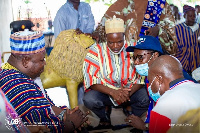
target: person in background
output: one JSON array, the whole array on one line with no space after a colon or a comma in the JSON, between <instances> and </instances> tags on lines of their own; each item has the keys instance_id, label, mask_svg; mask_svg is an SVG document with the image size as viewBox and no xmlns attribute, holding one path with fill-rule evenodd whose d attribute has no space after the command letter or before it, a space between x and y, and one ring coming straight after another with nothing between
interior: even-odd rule
<instances>
[{"instance_id":1,"label":"person in background","mask_svg":"<svg viewBox=\"0 0 200 133\"><path fill-rule=\"evenodd\" d=\"M195 8L197 15L196 21L199 25L200 21L200 5L195 5Z\"/></svg>"},{"instance_id":2,"label":"person in background","mask_svg":"<svg viewBox=\"0 0 200 133\"><path fill-rule=\"evenodd\" d=\"M176 124L177 121L179 117L186 113L188 110L195 109L200 107L200 101L198 100L200 97L199 92L200 94L200 84L194 82L190 80L185 79L183 75L183 69L181 64L179 60L176 58L172 56L168 55L163 55L159 57L155 59L155 60L149 68L148 75L149 84L148 90L149 94L151 97L156 103L156 104L152 110L150 116L149 128L149 132L166 132L170 129L172 125ZM125 121L134 127L135 123L139 124L138 128L142 130L148 130L148 127L146 127L144 122L139 118L136 116L132 115Z\"/></svg>"},{"instance_id":3,"label":"person in background","mask_svg":"<svg viewBox=\"0 0 200 133\"><path fill-rule=\"evenodd\" d=\"M173 12L174 4L169 4L170 7Z\"/></svg>"},{"instance_id":4,"label":"person in background","mask_svg":"<svg viewBox=\"0 0 200 133\"><path fill-rule=\"evenodd\" d=\"M105 28L107 36L107 42L92 45L88 54L87 54L83 64L83 69L85 92L86 90L83 100L85 106L93 112L100 118L100 122L98 127L103 128L107 128L111 126L110 115L111 111L106 111L106 107L116 106L120 106L124 108L130 105L130 110L128 110L130 114L126 114L128 115L133 114L139 117L147 111L149 103L148 95L146 90L142 84L144 84L144 78L138 75L135 70L131 65L130 54L125 51L129 45L124 39L124 21L114 16L113 19L108 19L105 23Z\"/></svg>"},{"instance_id":5,"label":"person in background","mask_svg":"<svg viewBox=\"0 0 200 133\"><path fill-rule=\"evenodd\" d=\"M149 85L149 81L147 79L149 66L153 63L155 59L164 54L160 43L157 38L154 38L156 37L145 35L147 36L141 36L141 37L137 42L136 46L130 46L126 48L126 51L129 52L133 52L133 56L131 57L133 61L134 67L135 67L137 72L142 76L146 76L145 80L145 84L146 88L147 89ZM154 107L155 103L151 97L149 96L150 103L147 115L145 122L142 123L143 124L145 123L146 127L148 127L150 118L150 114L153 107ZM184 71L183 70L184 77L189 80L194 80L192 81L196 82L191 76ZM138 128L137 126L139 125L136 123L141 121L136 121L134 126L132 127ZM132 117L131 115L130 117Z\"/></svg>"},{"instance_id":6,"label":"person in background","mask_svg":"<svg viewBox=\"0 0 200 133\"><path fill-rule=\"evenodd\" d=\"M196 16L195 9L192 7L184 4L183 9L185 21L185 22L175 26L176 34L177 40L176 38L176 43L178 47L177 53L175 55L180 61L183 66L183 68L187 73L191 75L192 71L194 71L199 65L200 67L200 29L199 27L200 25L196 23Z\"/></svg>"},{"instance_id":7,"label":"person in background","mask_svg":"<svg viewBox=\"0 0 200 133\"><path fill-rule=\"evenodd\" d=\"M185 20L182 15L181 15L177 6L173 6L173 14L175 18L175 23L176 25L184 22Z\"/></svg>"},{"instance_id":8,"label":"person in background","mask_svg":"<svg viewBox=\"0 0 200 133\"><path fill-rule=\"evenodd\" d=\"M84 113L77 107L71 110L66 107L56 107L47 94L46 90L42 89L35 83L34 79L40 76L44 69L44 65L46 64L45 59L45 43L43 34L40 32L22 31L24 32L17 32L10 35L10 40L11 54L7 62L2 66L2 70L0 73L0 88L4 93L9 100L24 123L26 125L38 125L36 124L44 125L49 128L52 132L56 132L60 133L65 132L70 132L74 131L82 125L88 119Z\"/></svg>"},{"instance_id":9,"label":"person in background","mask_svg":"<svg viewBox=\"0 0 200 133\"><path fill-rule=\"evenodd\" d=\"M91 8L89 4L84 2L80 2L80 0L67 0L65 4L62 6L60 8L57 12L56 16L55 16L53 24L54 26L54 35L56 39L60 32L64 30L75 29L79 32L81 32L91 34L94 30L95 23L93 14L92 13Z\"/></svg>"},{"instance_id":10,"label":"person in background","mask_svg":"<svg viewBox=\"0 0 200 133\"><path fill-rule=\"evenodd\" d=\"M115 15L118 18L120 18L124 20L126 29L125 30L125 38L127 42L132 44L135 45L138 39L143 35L150 35L159 38L161 45L164 50L164 52L171 54L175 54L176 52L177 45L175 44L175 40L176 40L174 27L175 25L175 20L170 7L166 0L155 0L151 1L147 0L118 0L110 6L102 18L100 23L99 25L94 32L94 34L99 35L100 41L101 42L106 42L106 36L104 28L105 30L105 22L106 20L111 18Z\"/></svg>"},{"instance_id":11,"label":"person in background","mask_svg":"<svg viewBox=\"0 0 200 133\"><path fill-rule=\"evenodd\" d=\"M54 30L54 34L55 40L61 31L72 29L75 29L77 33L84 33L92 36L92 32L94 31L95 22L94 17L92 13L91 8L89 4L84 2L80 2L80 0L67 0L65 4L62 6L60 8L57 12L53 22ZM83 104L82 97L83 99L84 92L84 88L82 84L80 84L78 90L78 98L79 104Z\"/></svg>"}]
</instances>

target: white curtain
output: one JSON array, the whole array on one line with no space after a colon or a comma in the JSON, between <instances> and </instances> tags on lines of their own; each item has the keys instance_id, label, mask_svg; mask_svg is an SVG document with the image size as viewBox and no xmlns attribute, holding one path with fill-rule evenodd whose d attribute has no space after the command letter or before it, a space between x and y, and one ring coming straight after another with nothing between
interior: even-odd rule
<instances>
[{"instance_id":1,"label":"white curtain","mask_svg":"<svg viewBox=\"0 0 200 133\"><path fill-rule=\"evenodd\" d=\"M4 52L9 52L10 50L10 44L9 40L10 34L10 24L13 20L12 5L12 0L0 0L0 50L1 54ZM6 62L9 55L7 54L6 53L5 60Z\"/></svg>"}]
</instances>

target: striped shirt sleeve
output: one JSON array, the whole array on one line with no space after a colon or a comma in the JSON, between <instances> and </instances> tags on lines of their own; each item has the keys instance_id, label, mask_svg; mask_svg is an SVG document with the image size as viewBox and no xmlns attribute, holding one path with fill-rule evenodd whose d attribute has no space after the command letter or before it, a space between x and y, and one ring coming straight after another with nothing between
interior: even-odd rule
<instances>
[{"instance_id":1,"label":"striped shirt sleeve","mask_svg":"<svg viewBox=\"0 0 200 133\"><path fill-rule=\"evenodd\" d=\"M97 47L92 47L89 52L86 56L86 57L83 64L83 71L84 81L84 85L85 89L88 89L91 85L96 84L101 84L100 74L100 70L99 61Z\"/></svg>"},{"instance_id":2,"label":"striped shirt sleeve","mask_svg":"<svg viewBox=\"0 0 200 133\"><path fill-rule=\"evenodd\" d=\"M62 130L62 123L57 116L54 115L51 111L50 106L54 103L50 103L51 99L50 101L45 98L42 94L42 92L40 92L35 88L33 86L25 85L25 84L21 86L19 86L15 88L12 89L10 93L7 93L8 97L9 97L12 104L15 108L19 115L22 119L24 123L29 125L31 124L35 125L39 124L48 126L53 132L61 132ZM18 95L15 95L14 92L18 92Z\"/></svg>"},{"instance_id":3,"label":"striped shirt sleeve","mask_svg":"<svg viewBox=\"0 0 200 133\"><path fill-rule=\"evenodd\" d=\"M2 84L1 88L15 109L18 114L22 119L25 125L35 124L39 124L49 126L47 127L51 129L51 132L58 132L58 133L62 132L63 128L63 122L59 120L59 118L52 113L51 110L51 105L54 105L50 98L45 98L43 94L38 85L34 83L34 81L29 78L26 78L23 74L19 73L14 70L9 71L8 69L8 71L3 71L5 72L1 75L0 82Z\"/></svg>"}]
</instances>

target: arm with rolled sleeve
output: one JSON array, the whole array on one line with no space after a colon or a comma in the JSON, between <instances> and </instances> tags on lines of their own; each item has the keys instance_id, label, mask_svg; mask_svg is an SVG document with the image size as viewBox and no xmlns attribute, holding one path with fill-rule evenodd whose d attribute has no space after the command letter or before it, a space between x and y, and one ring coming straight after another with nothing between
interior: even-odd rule
<instances>
[{"instance_id":1,"label":"arm with rolled sleeve","mask_svg":"<svg viewBox=\"0 0 200 133\"><path fill-rule=\"evenodd\" d=\"M100 72L100 68L98 60L99 60L98 57L98 53L96 49L95 48L91 48L88 54L87 54L83 64L83 70L84 82L84 86L86 90L92 85L95 84L101 84Z\"/></svg>"}]
</instances>

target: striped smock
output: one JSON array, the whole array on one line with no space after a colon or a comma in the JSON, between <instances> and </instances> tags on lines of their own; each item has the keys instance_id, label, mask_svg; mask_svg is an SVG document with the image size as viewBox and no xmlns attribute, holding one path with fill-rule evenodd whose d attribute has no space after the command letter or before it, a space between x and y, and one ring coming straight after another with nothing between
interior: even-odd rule
<instances>
[{"instance_id":1,"label":"striped smock","mask_svg":"<svg viewBox=\"0 0 200 133\"><path fill-rule=\"evenodd\" d=\"M102 84L113 89L117 89L123 86L124 87L128 87L128 88L132 87L133 84L144 84L144 77L142 77L138 74L136 73L136 69L132 67L131 62L130 53L126 52L125 50L128 46L128 44L126 43L121 53L119 54L113 54L109 49L105 42L100 44L94 44L90 49L89 53L87 54L83 64L84 85L85 89L87 90L91 85L96 84Z\"/></svg>"},{"instance_id":2,"label":"striped smock","mask_svg":"<svg viewBox=\"0 0 200 133\"><path fill-rule=\"evenodd\" d=\"M18 114L22 119L25 125L33 124L44 125L49 126L47 127L51 129L51 132L55 132L59 133L62 132L63 121L62 123L59 119L59 118L52 113L51 110L50 106L54 106L54 104L48 96L46 90L44 90L46 94L46 98L43 94L39 86L30 78L26 75L17 70L13 69L3 69L0 73L0 90L1 88L15 109Z\"/></svg>"},{"instance_id":3,"label":"striped smock","mask_svg":"<svg viewBox=\"0 0 200 133\"><path fill-rule=\"evenodd\" d=\"M10 133L30 133L30 131L26 128L21 120L21 119L18 115L13 107L10 103L9 101L1 89L0 90L0 103L1 101L0 108L0 132L5 133L3 132Z\"/></svg>"},{"instance_id":4,"label":"striped smock","mask_svg":"<svg viewBox=\"0 0 200 133\"><path fill-rule=\"evenodd\" d=\"M177 25L175 29L176 29L177 42L176 40L176 42L178 46L178 50L176 54L176 56L180 61L183 66L184 69L189 73L190 73L197 68L200 64L200 43L198 42L198 38L200 35L200 28L194 31L188 26L184 23ZM199 24L198 26L200 26Z\"/></svg>"}]
</instances>

